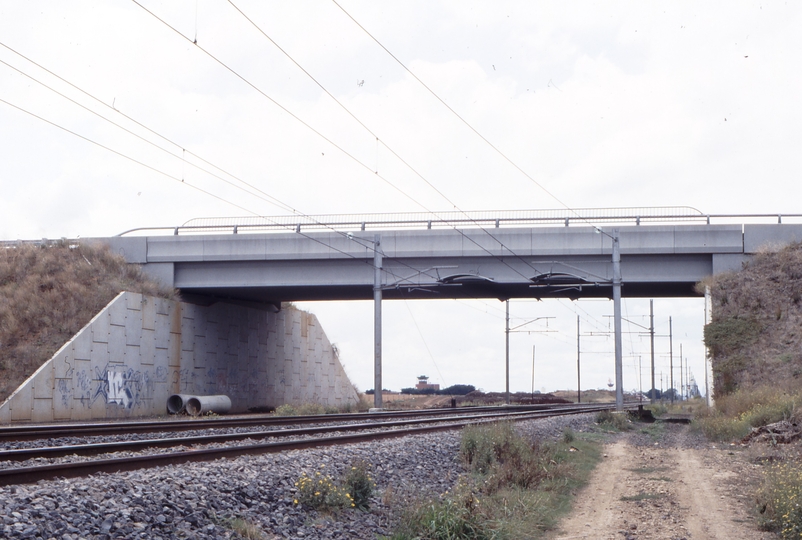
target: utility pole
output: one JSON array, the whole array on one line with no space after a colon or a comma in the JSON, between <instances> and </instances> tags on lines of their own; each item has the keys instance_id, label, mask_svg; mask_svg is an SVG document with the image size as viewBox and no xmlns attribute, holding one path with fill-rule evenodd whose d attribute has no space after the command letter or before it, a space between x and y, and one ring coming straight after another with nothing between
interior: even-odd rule
<instances>
[{"instance_id":1,"label":"utility pole","mask_svg":"<svg viewBox=\"0 0 802 540\"><path fill-rule=\"evenodd\" d=\"M535 346L533 343L532 362L532 402L534 405L534 392L535 370Z\"/></svg>"},{"instance_id":2,"label":"utility pole","mask_svg":"<svg viewBox=\"0 0 802 540\"><path fill-rule=\"evenodd\" d=\"M691 376L689 367L687 359L685 360L686 378L686 391L687 399L690 400L691 396Z\"/></svg>"},{"instance_id":3,"label":"utility pole","mask_svg":"<svg viewBox=\"0 0 802 540\"><path fill-rule=\"evenodd\" d=\"M656 387L655 382L655 366L654 343L654 321L653 298L650 301L650 327L649 329L650 333L651 355L651 403L654 404L655 402Z\"/></svg>"},{"instance_id":4,"label":"utility pole","mask_svg":"<svg viewBox=\"0 0 802 540\"><path fill-rule=\"evenodd\" d=\"M509 321L509 299L506 299L506 327L505 331L506 337L506 397L505 401L508 406L510 403L510 390L509 383L510 379L509 364L509 334L510 330Z\"/></svg>"},{"instance_id":5,"label":"utility pole","mask_svg":"<svg viewBox=\"0 0 802 540\"><path fill-rule=\"evenodd\" d=\"M374 408L378 409L382 409L382 327L381 308L382 296L381 281L382 261L381 238L380 234L375 234L374 237Z\"/></svg>"},{"instance_id":6,"label":"utility pole","mask_svg":"<svg viewBox=\"0 0 802 540\"><path fill-rule=\"evenodd\" d=\"M639 378L638 376L639 397L639 401L643 402L642 401L643 394L642 391L642 358L639 354L638 361L638 370Z\"/></svg>"},{"instance_id":7,"label":"utility pole","mask_svg":"<svg viewBox=\"0 0 802 540\"><path fill-rule=\"evenodd\" d=\"M661 404L664 400L663 395L663 373L661 370L660 375L660 382L661 386L660 390L661 398Z\"/></svg>"},{"instance_id":8,"label":"utility pole","mask_svg":"<svg viewBox=\"0 0 802 540\"><path fill-rule=\"evenodd\" d=\"M684 384L683 349L683 345L681 342L680 347L680 401L684 400L684 388L685 388Z\"/></svg>"},{"instance_id":9,"label":"utility pole","mask_svg":"<svg viewBox=\"0 0 802 540\"><path fill-rule=\"evenodd\" d=\"M671 403L674 404L674 396L673 367L673 334L672 319L673 318L669 317L669 327L670 349L670 378L671 398Z\"/></svg>"},{"instance_id":10,"label":"utility pole","mask_svg":"<svg viewBox=\"0 0 802 540\"><path fill-rule=\"evenodd\" d=\"M580 367L580 318L577 314L577 403L581 403L581 390Z\"/></svg>"}]
</instances>

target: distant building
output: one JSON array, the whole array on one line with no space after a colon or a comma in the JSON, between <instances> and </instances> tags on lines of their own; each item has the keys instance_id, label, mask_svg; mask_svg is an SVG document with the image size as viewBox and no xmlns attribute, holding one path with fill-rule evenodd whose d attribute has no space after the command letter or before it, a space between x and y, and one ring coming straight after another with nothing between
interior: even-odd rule
<instances>
[{"instance_id":1,"label":"distant building","mask_svg":"<svg viewBox=\"0 0 802 540\"><path fill-rule=\"evenodd\" d=\"M421 390L433 390L437 391L441 388L439 384L432 384L428 383L428 376L423 375L418 377L418 382L416 385L416 389Z\"/></svg>"}]
</instances>

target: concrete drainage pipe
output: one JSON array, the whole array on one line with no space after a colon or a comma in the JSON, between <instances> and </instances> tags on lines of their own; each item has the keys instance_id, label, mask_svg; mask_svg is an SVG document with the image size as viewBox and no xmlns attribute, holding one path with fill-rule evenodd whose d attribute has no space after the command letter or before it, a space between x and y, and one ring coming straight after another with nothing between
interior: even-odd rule
<instances>
[{"instance_id":1,"label":"concrete drainage pipe","mask_svg":"<svg viewBox=\"0 0 802 540\"><path fill-rule=\"evenodd\" d=\"M193 395L178 394L174 394L169 397L167 401L167 410L169 414L179 414L184 412L187 402Z\"/></svg>"},{"instance_id":2,"label":"concrete drainage pipe","mask_svg":"<svg viewBox=\"0 0 802 540\"><path fill-rule=\"evenodd\" d=\"M187 401L185 406L187 413L193 416L197 416L208 413L224 414L230 411L231 405L231 401L229 397L225 395L213 395L209 396L191 396Z\"/></svg>"}]
</instances>

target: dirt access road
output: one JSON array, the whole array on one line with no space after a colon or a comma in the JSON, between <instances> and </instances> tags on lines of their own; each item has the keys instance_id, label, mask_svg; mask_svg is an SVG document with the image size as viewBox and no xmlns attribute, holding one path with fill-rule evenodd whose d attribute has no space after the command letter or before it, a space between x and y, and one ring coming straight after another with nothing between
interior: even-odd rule
<instances>
[{"instance_id":1,"label":"dirt access road","mask_svg":"<svg viewBox=\"0 0 802 540\"><path fill-rule=\"evenodd\" d=\"M573 511L550 538L554 540L584 539L603 540L722 540L727 539L770 540L778 536L758 530L752 511L754 487L759 481L759 467L749 462L740 448L704 442L690 432L688 426L669 425L657 438L634 432L624 434L605 446L605 456L591 477L590 484L577 495Z\"/></svg>"}]
</instances>

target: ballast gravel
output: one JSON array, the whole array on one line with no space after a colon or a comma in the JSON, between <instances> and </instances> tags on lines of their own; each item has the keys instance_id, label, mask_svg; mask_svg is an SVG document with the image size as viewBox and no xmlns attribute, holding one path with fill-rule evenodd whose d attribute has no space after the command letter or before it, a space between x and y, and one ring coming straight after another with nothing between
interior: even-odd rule
<instances>
[{"instance_id":1,"label":"ballast gravel","mask_svg":"<svg viewBox=\"0 0 802 540\"><path fill-rule=\"evenodd\" d=\"M458 430L340 446L243 457L71 479L39 482L35 484L0 487L0 537L63 540L127 538L158 539L187 538L201 539L239 538L234 521L241 520L257 525L267 538L371 539L391 533L389 521L392 507L414 499L436 496L452 488L462 470L458 457L460 438ZM295 504L296 482L301 474L321 472L336 478L359 459L368 462L377 486L369 511L345 510L333 514L320 512ZM553 439L560 436L567 427L582 432L593 422L593 413L517 422L516 426L522 434L535 440Z\"/></svg>"}]
</instances>

